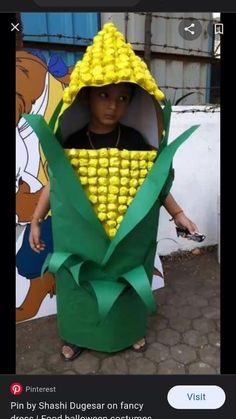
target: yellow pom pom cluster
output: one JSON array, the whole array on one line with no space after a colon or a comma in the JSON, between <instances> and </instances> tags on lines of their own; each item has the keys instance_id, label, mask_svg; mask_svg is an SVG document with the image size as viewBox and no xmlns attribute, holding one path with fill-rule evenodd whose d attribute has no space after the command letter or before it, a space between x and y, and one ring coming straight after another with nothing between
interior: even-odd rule
<instances>
[{"instance_id":1,"label":"yellow pom pom cluster","mask_svg":"<svg viewBox=\"0 0 236 419\"><path fill-rule=\"evenodd\" d=\"M82 87L89 86L103 86L109 84L124 82L132 82L137 84L158 100L162 101L166 97L158 87L157 83L150 73L146 64L140 57L136 55L131 45L125 41L123 34L117 30L114 23L105 23L102 30L94 37L92 45L88 46L82 60L77 62L72 73L69 86L64 90L63 101L64 103L62 112L71 104Z\"/></svg>"},{"instance_id":2,"label":"yellow pom pom cluster","mask_svg":"<svg viewBox=\"0 0 236 419\"><path fill-rule=\"evenodd\" d=\"M139 151L119 150L115 148L108 149L104 148L96 150L74 149L67 149L65 152L69 159L71 164L78 175L88 197L93 206L98 217L104 227L106 232L110 238L114 237L121 223L128 208L131 204L135 196L153 165L157 155L157 150L145 151Z\"/></svg>"}]
</instances>

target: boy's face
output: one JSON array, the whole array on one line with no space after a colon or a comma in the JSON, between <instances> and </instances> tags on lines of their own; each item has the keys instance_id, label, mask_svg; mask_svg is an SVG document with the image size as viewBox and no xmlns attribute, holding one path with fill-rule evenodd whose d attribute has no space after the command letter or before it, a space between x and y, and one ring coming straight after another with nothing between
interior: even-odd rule
<instances>
[{"instance_id":1,"label":"boy's face","mask_svg":"<svg viewBox=\"0 0 236 419\"><path fill-rule=\"evenodd\" d=\"M91 114L91 118L90 123L91 127L96 126L106 129L106 128L113 129L125 113L129 105L131 98L131 88L125 83L116 84L118 85L113 84L102 87L92 87L89 89L88 100Z\"/></svg>"}]
</instances>

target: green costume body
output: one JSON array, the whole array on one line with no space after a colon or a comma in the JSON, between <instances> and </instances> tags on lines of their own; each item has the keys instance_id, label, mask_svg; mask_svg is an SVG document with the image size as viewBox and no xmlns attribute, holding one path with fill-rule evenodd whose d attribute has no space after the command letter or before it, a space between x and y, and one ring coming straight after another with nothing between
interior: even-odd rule
<instances>
[{"instance_id":1,"label":"green costume body","mask_svg":"<svg viewBox=\"0 0 236 419\"><path fill-rule=\"evenodd\" d=\"M56 274L57 306L59 334L63 340L90 349L107 352L119 351L130 346L146 335L147 315L157 310L151 287L156 247L156 242L161 196L168 194L172 183L172 160L177 149L195 130L197 126L192 127L167 146L171 111L170 103L167 103L164 109L159 108L159 116L162 120L163 128L160 135L159 148L156 160L128 209L116 234L111 240L107 235L92 206L60 143L61 139L58 134L54 135L51 129L40 116L25 114L25 118L35 131L40 141L49 166L51 192L50 199L52 214L54 253L47 258L44 268Z\"/></svg>"}]
</instances>

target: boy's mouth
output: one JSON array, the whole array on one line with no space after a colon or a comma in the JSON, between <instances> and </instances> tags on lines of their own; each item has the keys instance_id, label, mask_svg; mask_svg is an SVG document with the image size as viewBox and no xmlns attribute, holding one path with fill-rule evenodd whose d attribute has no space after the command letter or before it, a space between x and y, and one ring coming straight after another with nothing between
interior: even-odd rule
<instances>
[{"instance_id":1,"label":"boy's mouth","mask_svg":"<svg viewBox=\"0 0 236 419\"><path fill-rule=\"evenodd\" d=\"M115 114L106 114L103 116L107 119L108 119L112 120L116 118Z\"/></svg>"}]
</instances>

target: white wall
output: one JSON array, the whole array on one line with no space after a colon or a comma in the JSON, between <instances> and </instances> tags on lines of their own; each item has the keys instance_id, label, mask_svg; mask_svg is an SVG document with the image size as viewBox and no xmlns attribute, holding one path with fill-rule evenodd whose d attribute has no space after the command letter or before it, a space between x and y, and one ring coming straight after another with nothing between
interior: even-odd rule
<instances>
[{"instance_id":1,"label":"white wall","mask_svg":"<svg viewBox=\"0 0 236 419\"><path fill-rule=\"evenodd\" d=\"M163 207L161 210L158 237L158 250L161 255L165 255L178 250L191 250L192 248L217 244L219 231L219 219L217 202L220 194L220 115L219 108L213 112L201 112L207 109L203 106L196 107L188 107L178 106L173 108L170 133L169 138L169 142L173 141L180 134L191 126L197 124L201 125L192 135L178 150L174 158L175 178L171 192L177 201L185 211L187 216L193 220L197 225L200 233L205 234L206 238L202 243L198 243L181 238L177 238L174 223L169 221L170 216ZM193 109L198 109L200 112L192 112ZM188 111L181 114L180 111Z\"/></svg>"}]
</instances>

